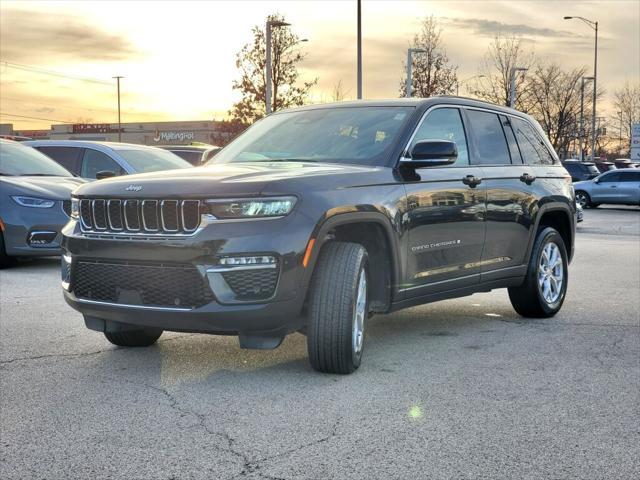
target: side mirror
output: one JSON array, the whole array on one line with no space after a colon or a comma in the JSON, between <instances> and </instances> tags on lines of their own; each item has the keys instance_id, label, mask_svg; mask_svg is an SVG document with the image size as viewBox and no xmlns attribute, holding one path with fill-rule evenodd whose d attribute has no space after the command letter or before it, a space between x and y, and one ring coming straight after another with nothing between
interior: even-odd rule
<instances>
[{"instance_id":1,"label":"side mirror","mask_svg":"<svg viewBox=\"0 0 640 480\"><path fill-rule=\"evenodd\" d=\"M96 179L99 180L114 177L116 176L116 173L112 171L104 170L106 171L98 171L96 174Z\"/></svg>"},{"instance_id":2,"label":"side mirror","mask_svg":"<svg viewBox=\"0 0 640 480\"><path fill-rule=\"evenodd\" d=\"M410 153L411 159L403 158L400 164L412 168L422 168L449 165L455 163L459 154L455 142L444 140L424 140L416 143Z\"/></svg>"},{"instance_id":3,"label":"side mirror","mask_svg":"<svg viewBox=\"0 0 640 480\"><path fill-rule=\"evenodd\" d=\"M596 184L600 182L600 179L597 177L593 179L594 183L596 183Z\"/></svg>"}]
</instances>

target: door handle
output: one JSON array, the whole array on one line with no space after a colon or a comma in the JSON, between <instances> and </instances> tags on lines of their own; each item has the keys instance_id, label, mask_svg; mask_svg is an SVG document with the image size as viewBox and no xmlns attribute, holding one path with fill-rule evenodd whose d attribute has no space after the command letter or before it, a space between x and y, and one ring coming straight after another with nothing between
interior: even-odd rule
<instances>
[{"instance_id":1,"label":"door handle","mask_svg":"<svg viewBox=\"0 0 640 480\"><path fill-rule=\"evenodd\" d=\"M466 186L467 184L470 188L474 188L481 183L482 179L473 175L468 175L462 179L462 181Z\"/></svg>"},{"instance_id":2,"label":"door handle","mask_svg":"<svg viewBox=\"0 0 640 480\"><path fill-rule=\"evenodd\" d=\"M520 176L520 180L528 185L531 185L536 179L536 177L527 173L525 173Z\"/></svg>"}]
</instances>

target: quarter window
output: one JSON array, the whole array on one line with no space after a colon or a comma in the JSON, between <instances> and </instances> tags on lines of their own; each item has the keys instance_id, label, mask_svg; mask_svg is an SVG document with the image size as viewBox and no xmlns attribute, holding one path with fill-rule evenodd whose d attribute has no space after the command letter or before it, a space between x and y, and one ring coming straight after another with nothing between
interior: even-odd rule
<instances>
[{"instance_id":1,"label":"quarter window","mask_svg":"<svg viewBox=\"0 0 640 480\"><path fill-rule=\"evenodd\" d=\"M463 124L459 110L455 108L438 108L429 113L418 129L409 149L409 152L417 142L425 140L446 140L455 142L458 150L458 156L456 162L447 166L460 166L469 164L467 142Z\"/></svg>"},{"instance_id":2,"label":"quarter window","mask_svg":"<svg viewBox=\"0 0 640 480\"><path fill-rule=\"evenodd\" d=\"M518 144L522 153L525 164L530 164L553 165L555 161L539 134L532 128L530 124L523 120L518 118L513 118L512 123Z\"/></svg>"}]
</instances>

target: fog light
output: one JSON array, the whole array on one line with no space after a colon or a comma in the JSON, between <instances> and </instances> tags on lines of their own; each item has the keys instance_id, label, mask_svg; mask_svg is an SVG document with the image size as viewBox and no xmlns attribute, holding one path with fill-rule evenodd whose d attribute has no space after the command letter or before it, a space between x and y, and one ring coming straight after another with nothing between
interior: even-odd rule
<instances>
[{"instance_id":1,"label":"fog light","mask_svg":"<svg viewBox=\"0 0 640 480\"><path fill-rule=\"evenodd\" d=\"M275 265L277 262L275 256L240 256L238 257L224 257L219 260L219 265L230 266L253 265Z\"/></svg>"},{"instance_id":2,"label":"fog light","mask_svg":"<svg viewBox=\"0 0 640 480\"><path fill-rule=\"evenodd\" d=\"M62 288L67 291L69 291L71 273L72 257L68 255L61 255L61 278Z\"/></svg>"},{"instance_id":3,"label":"fog light","mask_svg":"<svg viewBox=\"0 0 640 480\"><path fill-rule=\"evenodd\" d=\"M53 231L34 231L29 234L28 241L29 246L34 247L45 247L50 245L54 241L57 236L57 232Z\"/></svg>"}]
</instances>

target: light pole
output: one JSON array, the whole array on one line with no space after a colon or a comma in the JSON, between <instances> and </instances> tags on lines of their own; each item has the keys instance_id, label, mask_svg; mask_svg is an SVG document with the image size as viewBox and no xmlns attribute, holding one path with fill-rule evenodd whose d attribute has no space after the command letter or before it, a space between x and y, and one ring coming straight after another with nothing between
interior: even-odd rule
<instances>
[{"instance_id":1,"label":"light pole","mask_svg":"<svg viewBox=\"0 0 640 480\"><path fill-rule=\"evenodd\" d=\"M405 97L410 98L412 95L412 69L413 53L426 53L426 50L418 48L408 48L407 53L407 66L406 93Z\"/></svg>"},{"instance_id":2,"label":"light pole","mask_svg":"<svg viewBox=\"0 0 640 480\"><path fill-rule=\"evenodd\" d=\"M121 111L120 90L120 79L125 77L121 76L115 76L111 78L115 78L117 82L117 96L118 118L118 142L121 142Z\"/></svg>"},{"instance_id":3,"label":"light pole","mask_svg":"<svg viewBox=\"0 0 640 480\"><path fill-rule=\"evenodd\" d=\"M459 94L459 87L460 85L465 83L476 78L483 78L487 77L483 74L479 74L481 75L475 75L468 78L464 79L460 81L456 80L456 96L460 95Z\"/></svg>"},{"instance_id":4,"label":"light pole","mask_svg":"<svg viewBox=\"0 0 640 480\"><path fill-rule=\"evenodd\" d=\"M619 133L619 154L622 155L622 139L623 119L623 112L622 109L619 113L620 122Z\"/></svg>"},{"instance_id":5,"label":"light pole","mask_svg":"<svg viewBox=\"0 0 640 480\"><path fill-rule=\"evenodd\" d=\"M584 161L583 156L583 150L584 128L584 124L583 126L584 118L584 86L586 81L590 81L594 80L594 77L584 77L584 75L581 79L581 99L580 114L579 137L579 157L580 161Z\"/></svg>"},{"instance_id":6,"label":"light pole","mask_svg":"<svg viewBox=\"0 0 640 480\"><path fill-rule=\"evenodd\" d=\"M361 30L361 0L357 0L357 99L362 99L362 53Z\"/></svg>"},{"instance_id":7,"label":"light pole","mask_svg":"<svg viewBox=\"0 0 640 480\"><path fill-rule=\"evenodd\" d=\"M593 130L591 150L592 161L595 161L596 133L595 135L596 127L596 110L597 88L597 66L598 44L598 23L579 16L565 16L564 20L579 19L585 23L594 30L595 34L594 59L593 86L592 115L592 132Z\"/></svg>"},{"instance_id":8,"label":"light pole","mask_svg":"<svg viewBox=\"0 0 640 480\"><path fill-rule=\"evenodd\" d=\"M517 72L526 72L529 68L519 67L512 67L510 73L510 107L515 109L516 95L516 76Z\"/></svg>"},{"instance_id":9,"label":"light pole","mask_svg":"<svg viewBox=\"0 0 640 480\"><path fill-rule=\"evenodd\" d=\"M271 100L272 92L272 61L271 59L272 55L271 40L272 34L271 30L275 27L282 27L289 26L290 24L282 21L272 20L268 20L266 23L266 74L265 85L266 89L265 96L265 108L267 116L272 110Z\"/></svg>"}]
</instances>

